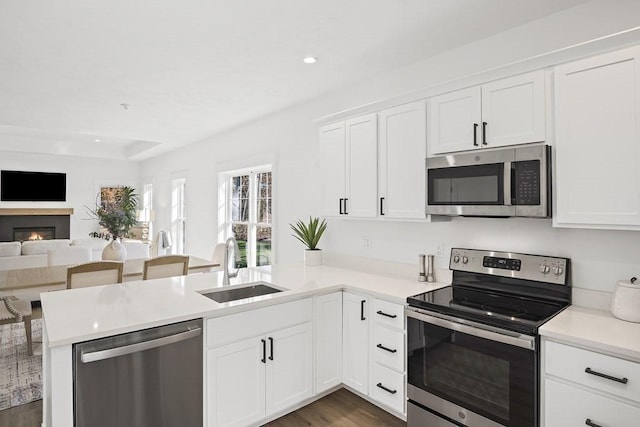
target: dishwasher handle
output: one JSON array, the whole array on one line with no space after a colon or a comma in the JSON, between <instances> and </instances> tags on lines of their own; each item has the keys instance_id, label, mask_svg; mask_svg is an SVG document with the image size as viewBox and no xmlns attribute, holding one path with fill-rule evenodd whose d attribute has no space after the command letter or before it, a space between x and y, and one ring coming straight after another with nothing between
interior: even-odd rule
<instances>
[{"instance_id":1,"label":"dishwasher handle","mask_svg":"<svg viewBox=\"0 0 640 427\"><path fill-rule=\"evenodd\" d=\"M93 352L81 353L81 359L82 363L88 363L125 355L163 346L193 338L201 335L201 328L196 328L188 331L160 338L142 342Z\"/></svg>"}]
</instances>

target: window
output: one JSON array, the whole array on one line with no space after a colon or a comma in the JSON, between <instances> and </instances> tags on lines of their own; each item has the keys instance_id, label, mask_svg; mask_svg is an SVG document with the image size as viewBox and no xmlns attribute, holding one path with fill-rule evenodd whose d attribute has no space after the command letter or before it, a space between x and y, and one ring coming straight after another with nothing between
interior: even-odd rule
<instances>
[{"instance_id":1,"label":"window","mask_svg":"<svg viewBox=\"0 0 640 427\"><path fill-rule=\"evenodd\" d=\"M228 174L227 188L228 226L228 235L234 236L239 246L241 257L236 263L237 267L270 265L272 261L272 177L271 166L248 171L236 171Z\"/></svg>"},{"instance_id":2,"label":"window","mask_svg":"<svg viewBox=\"0 0 640 427\"><path fill-rule=\"evenodd\" d=\"M143 184L142 205L142 209L140 221L143 223L143 234L142 236L143 240L148 240L152 238L153 234L153 211L153 188L152 184Z\"/></svg>"},{"instance_id":3,"label":"window","mask_svg":"<svg viewBox=\"0 0 640 427\"><path fill-rule=\"evenodd\" d=\"M172 180L171 213L171 230L173 238L172 253L175 254L184 254L186 250L186 179L181 178Z\"/></svg>"}]
</instances>

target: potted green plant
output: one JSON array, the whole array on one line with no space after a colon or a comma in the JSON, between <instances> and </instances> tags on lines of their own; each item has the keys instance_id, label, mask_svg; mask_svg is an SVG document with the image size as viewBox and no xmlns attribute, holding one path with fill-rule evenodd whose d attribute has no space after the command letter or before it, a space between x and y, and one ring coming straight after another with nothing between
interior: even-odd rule
<instances>
[{"instance_id":1,"label":"potted green plant","mask_svg":"<svg viewBox=\"0 0 640 427\"><path fill-rule=\"evenodd\" d=\"M102 188L96 202L96 208L89 211L94 217L98 219L99 225L108 231L107 238L111 239L111 243L104 248L102 258L108 260L116 260L123 261L126 257L126 250L119 241L119 239L126 236L131 228L137 224L136 210L138 201L138 195L133 187L125 186L109 187Z\"/></svg>"},{"instance_id":2,"label":"potted green plant","mask_svg":"<svg viewBox=\"0 0 640 427\"><path fill-rule=\"evenodd\" d=\"M299 219L295 224L289 224L294 233L292 235L306 246L304 261L306 266L322 265L322 252L317 246L321 238L327 227L326 221L323 219L321 222L319 218L313 218L309 217L308 225Z\"/></svg>"}]
</instances>

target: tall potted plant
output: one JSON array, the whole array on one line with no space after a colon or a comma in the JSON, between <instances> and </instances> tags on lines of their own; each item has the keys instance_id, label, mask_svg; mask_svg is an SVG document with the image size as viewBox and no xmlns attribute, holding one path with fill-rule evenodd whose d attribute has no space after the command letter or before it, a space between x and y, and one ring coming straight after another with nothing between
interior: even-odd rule
<instances>
[{"instance_id":1,"label":"tall potted plant","mask_svg":"<svg viewBox=\"0 0 640 427\"><path fill-rule=\"evenodd\" d=\"M103 188L98 196L95 209L90 211L99 222L99 225L108 231L111 243L104 248L102 255L102 259L123 261L126 257L126 251L123 245L119 241L119 239L126 236L131 228L137 224L136 210L138 201L138 195L133 187L125 186L117 187Z\"/></svg>"},{"instance_id":2,"label":"tall potted plant","mask_svg":"<svg viewBox=\"0 0 640 427\"><path fill-rule=\"evenodd\" d=\"M321 222L319 218L311 218L310 216L308 224L305 223L299 220L294 224L289 225L294 232L293 236L301 242L308 248L305 251L304 261L305 265L309 266L322 265L322 254L321 249L317 248L319 241L327 227L326 221L323 219Z\"/></svg>"}]
</instances>

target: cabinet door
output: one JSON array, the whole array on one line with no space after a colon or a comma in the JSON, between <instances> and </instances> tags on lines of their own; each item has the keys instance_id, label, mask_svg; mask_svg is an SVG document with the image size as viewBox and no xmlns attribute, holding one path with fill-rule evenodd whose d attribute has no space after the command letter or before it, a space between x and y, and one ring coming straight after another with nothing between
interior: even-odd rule
<instances>
[{"instance_id":1,"label":"cabinet door","mask_svg":"<svg viewBox=\"0 0 640 427\"><path fill-rule=\"evenodd\" d=\"M426 147L426 113L425 102L421 101L385 110L379 113L379 204L378 208L380 216L386 218L406 218L425 219L425 169Z\"/></svg>"},{"instance_id":2,"label":"cabinet door","mask_svg":"<svg viewBox=\"0 0 640 427\"><path fill-rule=\"evenodd\" d=\"M545 379L545 411L543 415L545 427L596 425L600 426L637 427L640 416L640 408L633 406L605 397L600 394L592 393L581 388L575 387L550 379ZM586 424L589 419L591 424Z\"/></svg>"},{"instance_id":3,"label":"cabinet door","mask_svg":"<svg viewBox=\"0 0 640 427\"><path fill-rule=\"evenodd\" d=\"M320 128L319 135L319 158L321 194L321 200L322 204L320 214L323 216L335 216L340 215L340 200L346 197L345 188L346 174L345 127L343 122L325 126Z\"/></svg>"},{"instance_id":4,"label":"cabinet door","mask_svg":"<svg viewBox=\"0 0 640 427\"><path fill-rule=\"evenodd\" d=\"M369 302L368 298L360 295L344 292L343 295L343 383L358 391L366 394L368 390L369 350L369 322L368 318L369 306Z\"/></svg>"},{"instance_id":5,"label":"cabinet door","mask_svg":"<svg viewBox=\"0 0 640 427\"><path fill-rule=\"evenodd\" d=\"M266 414L269 415L284 409L312 396L312 365L313 361L312 346L312 327L310 322L268 334L267 339L266 397Z\"/></svg>"},{"instance_id":6,"label":"cabinet door","mask_svg":"<svg viewBox=\"0 0 640 427\"><path fill-rule=\"evenodd\" d=\"M315 369L316 375L316 393L322 392L342 383L342 292L336 292L334 293L320 296L315 299L315 323L316 365Z\"/></svg>"},{"instance_id":7,"label":"cabinet door","mask_svg":"<svg viewBox=\"0 0 640 427\"><path fill-rule=\"evenodd\" d=\"M640 157L640 48L631 48L559 66L554 69L556 113L555 177L557 210L554 225L592 225L616 228L640 225L640 174L638 168Z\"/></svg>"},{"instance_id":8,"label":"cabinet door","mask_svg":"<svg viewBox=\"0 0 640 427\"><path fill-rule=\"evenodd\" d=\"M544 141L546 136L545 119L545 82L544 71L540 70L535 72L504 79L489 83L482 86L482 119L485 124L480 133L483 148L490 148L510 145Z\"/></svg>"},{"instance_id":9,"label":"cabinet door","mask_svg":"<svg viewBox=\"0 0 640 427\"><path fill-rule=\"evenodd\" d=\"M259 338L252 338L243 341L212 349L207 351L207 414L208 426L245 426L265 417L265 370L266 364L261 361L263 354L262 343Z\"/></svg>"},{"instance_id":10,"label":"cabinet door","mask_svg":"<svg viewBox=\"0 0 640 427\"><path fill-rule=\"evenodd\" d=\"M352 217L375 217L377 212L377 114L369 115L346 121L345 126L346 130L347 152L346 156L347 172L346 186L347 190L345 213Z\"/></svg>"},{"instance_id":11,"label":"cabinet door","mask_svg":"<svg viewBox=\"0 0 640 427\"><path fill-rule=\"evenodd\" d=\"M469 150L480 148L481 138L481 87L475 87L432 97L429 102L429 155Z\"/></svg>"}]
</instances>

